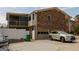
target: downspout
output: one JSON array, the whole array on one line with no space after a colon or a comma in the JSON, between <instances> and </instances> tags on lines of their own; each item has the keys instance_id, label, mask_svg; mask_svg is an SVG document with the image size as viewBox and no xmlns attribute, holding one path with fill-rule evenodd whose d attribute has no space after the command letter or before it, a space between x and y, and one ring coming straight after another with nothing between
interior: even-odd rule
<instances>
[{"instance_id":1,"label":"downspout","mask_svg":"<svg viewBox=\"0 0 79 59\"><path fill-rule=\"evenodd\" d=\"M8 17L10 17L7 13L7 19L8 23L7 28L9 28L9 27L10 23L9 25L10 18Z\"/></svg>"},{"instance_id":2,"label":"downspout","mask_svg":"<svg viewBox=\"0 0 79 59\"><path fill-rule=\"evenodd\" d=\"M69 18L68 22L69 26L69 34L71 31L71 23Z\"/></svg>"},{"instance_id":3,"label":"downspout","mask_svg":"<svg viewBox=\"0 0 79 59\"><path fill-rule=\"evenodd\" d=\"M37 14L35 12L35 19L36 23L35 26L36 24L35 33L35 38L36 40L38 35L37 30Z\"/></svg>"}]
</instances>

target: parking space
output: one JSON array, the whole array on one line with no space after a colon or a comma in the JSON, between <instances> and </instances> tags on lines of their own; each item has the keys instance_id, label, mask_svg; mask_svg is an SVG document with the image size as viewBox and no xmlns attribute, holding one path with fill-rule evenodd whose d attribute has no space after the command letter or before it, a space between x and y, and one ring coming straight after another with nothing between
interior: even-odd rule
<instances>
[{"instance_id":1,"label":"parking space","mask_svg":"<svg viewBox=\"0 0 79 59\"><path fill-rule=\"evenodd\" d=\"M75 42L74 43L70 43L68 42L64 43L57 41L52 41L48 39L44 40L37 40L30 42L24 42L12 43L9 45L9 49L12 51L79 51L79 47L78 49L79 45L79 37L77 35L76 39L77 38Z\"/></svg>"}]
</instances>

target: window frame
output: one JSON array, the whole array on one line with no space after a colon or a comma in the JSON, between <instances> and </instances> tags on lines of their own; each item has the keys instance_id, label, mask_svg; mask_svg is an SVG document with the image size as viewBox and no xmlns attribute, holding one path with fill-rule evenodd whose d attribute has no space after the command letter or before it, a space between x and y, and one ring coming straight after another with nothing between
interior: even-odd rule
<instances>
[{"instance_id":1,"label":"window frame","mask_svg":"<svg viewBox=\"0 0 79 59\"><path fill-rule=\"evenodd\" d=\"M53 32L51 33L53 34L57 34L59 33L55 31Z\"/></svg>"},{"instance_id":2,"label":"window frame","mask_svg":"<svg viewBox=\"0 0 79 59\"><path fill-rule=\"evenodd\" d=\"M52 15L50 14L51 15L47 15L48 22L49 21L52 19Z\"/></svg>"},{"instance_id":3,"label":"window frame","mask_svg":"<svg viewBox=\"0 0 79 59\"><path fill-rule=\"evenodd\" d=\"M33 12L32 17L34 21L35 17L35 16Z\"/></svg>"},{"instance_id":4,"label":"window frame","mask_svg":"<svg viewBox=\"0 0 79 59\"><path fill-rule=\"evenodd\" d=\"M48 34L48 32L38 32L38 34Z\"/></svg>"}]
</instances>

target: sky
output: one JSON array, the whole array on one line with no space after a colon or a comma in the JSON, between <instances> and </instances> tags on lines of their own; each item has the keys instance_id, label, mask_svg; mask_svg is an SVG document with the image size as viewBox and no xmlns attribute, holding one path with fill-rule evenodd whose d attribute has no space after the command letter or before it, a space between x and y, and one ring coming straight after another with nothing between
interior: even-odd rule
<instances>
[{"instance_id":1,"label":"sky","mask_svg":"<svg viewBox=\"0 0 79 59\"><path fill-rule=\"evenodd\" d=\"M6 18L6 14L7 12L11 12L14 13L12 12L23 13L31 13L32 11L46 8L48 7L0 7L0 24L5 24L6 26L7 23ZM71 16L74 17L79 14L79 7L59 7L60 9L64 11Z\"/></svg>"}]
</instances>

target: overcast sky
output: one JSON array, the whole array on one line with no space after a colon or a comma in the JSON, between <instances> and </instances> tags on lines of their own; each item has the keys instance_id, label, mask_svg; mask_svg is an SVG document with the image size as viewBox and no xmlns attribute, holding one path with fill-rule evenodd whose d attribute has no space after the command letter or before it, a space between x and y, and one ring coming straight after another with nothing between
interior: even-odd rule
<instances>
[{"instance_id":1,"label":"overcast sky","mask_svg":"<svg viewBox=\"0 0 79 59\"><path fill-rule=\"evenodd\" d=\"M0 23L7 24L6 17L6 13L8 12L12 12L25 13L30 13L35 10L46 8L47 7L0 7ZM68 14L73 17L78 14L79 14L79 7L58 7L63 10Z\"/></svg>"}]
</instances>

